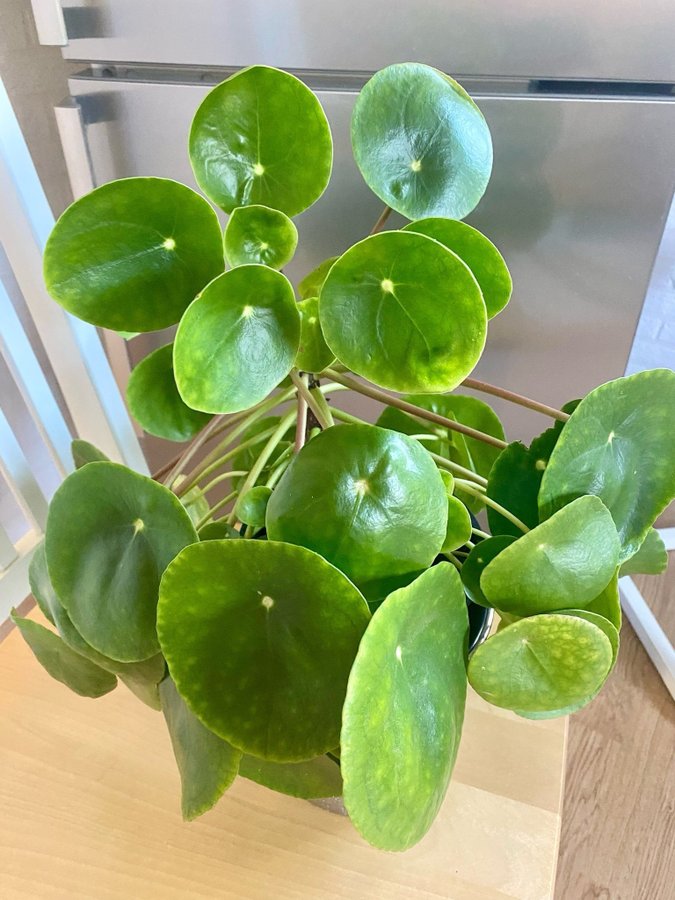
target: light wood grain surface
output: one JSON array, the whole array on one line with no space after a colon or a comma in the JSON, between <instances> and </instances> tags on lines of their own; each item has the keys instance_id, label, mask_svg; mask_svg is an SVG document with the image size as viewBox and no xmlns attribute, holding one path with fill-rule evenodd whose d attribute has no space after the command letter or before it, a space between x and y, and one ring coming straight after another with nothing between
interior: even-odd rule
<instances>
[{"instance_id":1,"label":"light wood grain surface","mask_svg":"<svg viewBox=\"0 0 675 900\"><path fill-rule=\"evenodd\" d=\"M123 687L97 701L78 698L43 672L14 630L0 646L0 897L4 900L19 898L84 898L88 900L216 898L302 900L451 898L455 900L543 900L552 896L558 845L566 731L566 721L529 722L489 706L470 694L463 741L451 787L437 822L420 845L404 854L386 854L364 844L347 819L239 779L214 810L191 824L182 823L179 811L179 781L161 715L141 706Z\"/></svg>"},{"instance_id":2,"label":"light wood grain surface","mask_svg":"<svg viewBox=\"0 0 675 900\"><path fill-rule=\"evenodd\" d=\"M616 667L603 691L590 706L570 718L567 777L556 900L671 900L675 895L675 704L628 622L621 631L621 648ZM665 628L673 634L675 623L675 553L671 553L669 571L661 577L639 576L635 581Z\"/></svg>"}]
</instances>

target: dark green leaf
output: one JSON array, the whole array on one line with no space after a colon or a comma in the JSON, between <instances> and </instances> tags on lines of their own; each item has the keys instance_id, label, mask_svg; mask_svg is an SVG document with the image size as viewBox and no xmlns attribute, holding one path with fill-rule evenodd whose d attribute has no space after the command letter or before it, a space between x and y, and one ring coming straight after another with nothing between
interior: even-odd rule
<instances>
[{"instance_id":1,"label":"dark green leaf","mask_svg":"<svg viewBox=\"0 0 675 900\"><path fill-rule=\"evenodd\" d=\"M276 763L250 756L244 755L240 764L239 775L278 792L292 796L306 799L324 797L337 797L342 795L342 780L340 766L324 755L298 763Z\"/></svg>"},{"instance_id":2,"label":"dark green leaf","mask_svg":"<svg viewBox=\"0 0 675 900\"><path fill-rule=\"evenodd\" d=\"M241 536L236 529L223 520L218 520L209 523L200 528L198 533L200 541L227 539L237 539Z\"/></svg>"},{"instance_id":3,"label":"dark green leaf","mask_svg":"<svg viewBox=\"0 0 675 900\"><path fill-rule=\"evenodd\" d=\"M263 485L259 485L250 489L244 494L239 497L236 506L236 514L240 521L248 525L259 527L265 525L265 515L267 506L272 493L269 487Z\"/></svg>"},{"instance_id":4,"label":"dark green leaf","mask_svg":"<svg viewBox=\"0 0 675 900\"><path fill-rule=\"evenodd\" d=\"M474 603L484 607L492 607L491 603L485 596L481 588L480 581L483 572L487 565L499 554L517 539L511 535L497 535L481 541L471 550L462 567L461 576L467 594Z\"/></svg>"},{"instance_id":5,"label":"dark green leaf","mask_svg":"<svg viewBox=\"0 0 675 900\"><path fill-rule=\"evenodd\" d=\"M261 264L276 269L282 269L293 258L298 240L298 234L294 223L283 213L278 210L259 205L237 207L229 218L224 234L225 257L232 267L247 264Z\"/></svg>"}]
</instances>

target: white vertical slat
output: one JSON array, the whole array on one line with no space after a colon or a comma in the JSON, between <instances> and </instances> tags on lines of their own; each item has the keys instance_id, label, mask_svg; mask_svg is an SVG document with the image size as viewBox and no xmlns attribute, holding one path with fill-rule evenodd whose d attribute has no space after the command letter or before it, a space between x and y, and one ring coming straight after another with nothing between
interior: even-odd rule
<instances>
[{"instance_id":1,"label":"white vertical slat","mask_svg":"<svg viewBox=\"0 0 675 900\"><path fill-rule=\"evenodd\" d=\"M3 411L0 408L0 470L9 488L30 524L44 531L47 516L48 502L43 493Z\"/></svg>"},{"instance_id":2,"label":"white vertical slat","mask_svg":"<svg viewBox=\"0 0 675 900\"><path fill-rule=\"evenodd\" d=\"M112 459L119 459L139 471L148 473L147 465L95 328L68 315L47 295L42 279L42 250L53 224L52 215L5 90L0 82L0 237L14 274L39 333L78 433L94 442Z\"/></svg>"},{"instance_id":3,"label":"white vertical slat","mask_svg":"<svg viewBox=\"0 0 675 900\"><path fill-rule=\"evenodd\" d=\"M660 624L645 601L641 593L630 576L625 576L619 579L619 586L623 611L628 619L671 695L675 700L675 650Z\"/></svg>"},{"instance_id":4,"label":"white vertical slat","mask_svg":"<svg viewBox=\"0 0 675 900\"><path fill-rule=\"evenodd\" d=\"M30 343L8 293L0 279L0 350L30 414L61 475L65 475L72 467L70 451L71 434Z\"/></svg>"}]
</instances>

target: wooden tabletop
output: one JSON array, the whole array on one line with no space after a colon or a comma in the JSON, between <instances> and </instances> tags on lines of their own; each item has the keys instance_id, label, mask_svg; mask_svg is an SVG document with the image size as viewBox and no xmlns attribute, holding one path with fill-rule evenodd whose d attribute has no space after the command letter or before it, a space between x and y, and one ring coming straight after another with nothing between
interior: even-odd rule
<instances>
[{"instance_id":1,"label":"wooden tabletop","mask_svg":"<svg viewBox=\"0 0 675 900\"><path fill-rule=\"evenodd\" d=\"M348 819L302 801L276 794L240 778L212 811L191 824L181 822L178 777L162 715L143 706L122 686L97 701L80 698L46 675L14 629L0 646L0 898L60 898L91 900L217 898L237 900L423 900L427 898L462 900L544 900L552 897L559 836L567 720L530 722L488 705L470 691L462 743L451 786L438 819L421 844L401 855L371 849L355 832Z\"/></svg>"}]
</instances>

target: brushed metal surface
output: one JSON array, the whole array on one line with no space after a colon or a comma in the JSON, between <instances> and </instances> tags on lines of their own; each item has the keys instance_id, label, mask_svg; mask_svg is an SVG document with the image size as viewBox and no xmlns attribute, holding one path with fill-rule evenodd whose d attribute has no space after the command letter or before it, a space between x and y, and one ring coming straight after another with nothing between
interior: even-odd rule
<instances>
[{"instance_id":1,"label":"brushed metal surface","mask_svg":"<svg viewBox=\"0 0 675 900\"><path fill-rule=\"evenodd\" d=\"M500 247L512 271L515 288L510 306L490 324L487 349L475 375L557 405L581 395L601 382L623 374L673 191L673 157L675 153L675 102L577 98L477 96L493 133L495 152L494 175L483 200L469 219ZM96 184L127 175L157 175L176 178L196 188L187 157L187 133L192 114L207 88L200 86L72 80L69 88L82 104ZM352 93L320 93L333 131L336 151L333 179L323 198L297 219L300 247L287 272L294 282L325 257L341 252L351 243L368 232L382 206L364 184L353 161L349 141L349 119L354 100ZM511 437L528 438L548 425L540 415L495 402ZM131 342L134 357L163 342L150 335Z\"/></svg>"},{"instance_id":2,"label":"brushed metal surface","mask_svg":"<svg viewBox=\"0 0 675 900\"><path fill-rule=\"evenodd\" d=\"M670 0L574 0L553 4L527 0L397 0L371 0L339 3L316 0L169 0L154 4L148 0L97 0L96 5L80 0L65 0L63 7L69 42L63 53L68 59L240 66L261 63L291 68L371 71L393 62L417 60L463 75L675 81L675 54L671 51L675 29L675 4Z\"/></svg>"}]
</instances>

